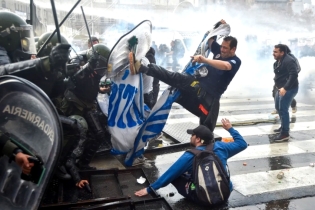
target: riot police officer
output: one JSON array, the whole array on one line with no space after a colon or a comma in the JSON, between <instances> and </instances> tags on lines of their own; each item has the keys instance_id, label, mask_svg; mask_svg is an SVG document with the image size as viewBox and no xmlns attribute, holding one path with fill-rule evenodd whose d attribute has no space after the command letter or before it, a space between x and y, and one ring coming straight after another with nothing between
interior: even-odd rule
<instances>
[{"instance_id":1,"label":"riot police officer","mask_svg":"<svg viewBox=\"0 0 315 210\"><path fill-rule=\"evenodd\" d=\"M80 158L77 164L81 169L92 169L88 165L102 142L106 139L107 132L104 128L104 126L101 122L107 119L102 120L103 114L98 111L96 103L95 103L97 95L99 91L99 84L100 80L104 75L107 68L107 60L110 52L109 48L102 44L96 44L93 49L88 50L87 54L88 62L77 72L69 78L68 85L63 98L56 105L57 109L61 114L66 116L75 115L83 116L88 124L89 130L83 153ZM78 62L75 58L72 62ZM81 63L77 63L79 67Z\"/></svg>"},{"instance_id":2,"label":"riot police officer","mask_svg":"<svg viewBox=\"0 0 315 210\"><path fill-rule=\"evenodd\" d=\"M52 48L50 55L30 60L32 55L36 54L35 43L33 33L32 26L27 24L22 18L11 12L1 11L0 14L0 27L2 31L0 33L1 38L0 41L0 75L4 75L8 74L18 76L26 79L37 85L49 95L51 91L52 87L58 76L58 72L64 71L66 62L68 61L70 44L60 44Z\"/></svg>"}]
</instances>

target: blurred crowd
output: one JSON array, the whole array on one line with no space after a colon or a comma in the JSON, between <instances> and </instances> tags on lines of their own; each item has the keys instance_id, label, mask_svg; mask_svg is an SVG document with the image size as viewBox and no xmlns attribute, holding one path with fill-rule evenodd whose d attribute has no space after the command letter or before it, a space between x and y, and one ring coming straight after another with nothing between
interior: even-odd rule
<instances>
[{"instance_id":1,"label":"blurred crowd","mask_svg":"<svg viewBox=\"0 0 315 210\"><path fill-rule=\"evenodd\" d=\"M169 69L170 67L173 71L177 71L180 69L180 65L179 60L183 58L186 52L185 47L181 39L176 39L171 41L170 45L168 45L164 43L159 44L159 46L156 45L155 41L152 42L152 47L155 51L157 64L163 67Z\"/></svg>"}]
</instances>

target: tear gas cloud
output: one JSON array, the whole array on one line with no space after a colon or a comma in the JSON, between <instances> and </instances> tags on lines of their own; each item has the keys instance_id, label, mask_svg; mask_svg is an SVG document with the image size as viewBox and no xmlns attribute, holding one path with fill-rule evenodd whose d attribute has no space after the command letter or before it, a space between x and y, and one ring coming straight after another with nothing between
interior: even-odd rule
<instances>
[{"instance_id":1,"label":"tear gas cloud","mask_svg":"<svg viewBox=\"0 0 315 210\"><path fill-rule=\"evenodd\" d=\"M140 12L137 6L131 5L127 8L110 10L112 11L96 8L85 8L86 14L91 14L98 15L102 17L113 17L121 20L116 24L109 27L99 34L99 37L103 39L106 45L111 48L121 36L132 29L131 25L135 26L143 20L150 20L153 26L152 39L157 45L166 44L170 49L170 42L175 39L179 39L186 44L186 52L184 58L180 60L181 66L184 67L194 53L205 32L213 28L213 25L221 19L224 19L231 27L231 35L238 39L238 47L236 53L242 61L241 67L223 97L265 96L270 98L273 85L273 67L274 60L272 54L274 45L281 43L290 45L290 39L303 38L312 38L315 43L315 32L310 25L298 23L294 18L285 16L286 11L277 12L273 9L262 8L258 5L248 8L247 6L226 4L214 4L200 8L177 7L175 10L167 10L154 13L154 6L149 6ZM309 91L302 91L304 81L310 78L306 75L315 74L314 57L307 58L299 58L302 70L299 76L300 88L299 97L303 97L303 93ZM249 36L256 36L255 41L249 41L245 39ZM185 34L188 36L184 37L180 34Z\"/></svg>"}]
</instances>

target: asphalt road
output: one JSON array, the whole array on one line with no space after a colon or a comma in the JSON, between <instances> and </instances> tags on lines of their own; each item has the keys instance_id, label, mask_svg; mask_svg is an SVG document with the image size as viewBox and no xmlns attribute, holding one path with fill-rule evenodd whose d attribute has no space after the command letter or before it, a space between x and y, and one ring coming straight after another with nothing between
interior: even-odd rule
<instances>
[{"instance_id":1,"label":"asphalt road","mask_svg":"<svg viewBox=\"0 0 315 210\"><path fill-rule=\"evenodd\" d=\"M226 96L222 97L219 119L226 117L231 120L235 128L243 135L249 146L246 150L229 159L228 164L234 188L227 204L213 209L311 209L313 204L315 192L314 190L315 180L314 178L315 170L310 164L315 162L315 98L311 90L307 97L297 96L298 104L298 111L292 114L290 109L291 125L290 139L288 142L276 143L272 140L275 136L273 129L279 128L279 120L277 120L276 115L271 115L274 106L272 97L264 96L244 97ZM179 144L177 140L164 135L155 142L151 142L148 150L145 154L146 162L142 167L150 182L153 182L170 167L173 162L190 146L184 146L189 140L189 136L185 134L179 136L179 140L184 139ZM182 127L183 131L187 128L192 128L198 124L198 119L184 109L179 104L174 104L166 127L175 125ZM175 188L171 185L160 189L157 192L167 200L174 209L205 209L188 201L178 194ZM218 121L218 126L215 130L216 134L223 137L228 137L229 135L220 125ZM278 179L276 175L280 172L284 173L283 179Z\"/></svg>"}]
</instances>

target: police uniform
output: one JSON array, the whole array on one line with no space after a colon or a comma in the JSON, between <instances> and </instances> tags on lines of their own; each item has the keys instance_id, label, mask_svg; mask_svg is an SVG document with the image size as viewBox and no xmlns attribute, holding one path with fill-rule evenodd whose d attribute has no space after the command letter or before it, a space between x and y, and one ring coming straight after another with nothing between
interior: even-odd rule
<instances>
[{"instance_id":1,"label":"police uniform","mask_svg":"<svg viewBox=\"0 0 315 210\"><path fill-rule=\"evenodd\" d=\"M94 55L91 48L88 53L89 57L89 61L83 67L80 72L69 78L68 86L63 97L56 105L58 111L65 116L78 115L83 116L89 126L89 131L87 134L87 142L85 144L83 153L78 162L78 166L82 169L91 169L88 165L99 147L107 139L107 147L110 147L110 139L108 138L109 134L105 129L105 124L107 121L105 115L101 113L98 109L96 102L97 95L99 91L99 82L103 75L102 73L95 74L94 70L103 66L107 65L107 61L110 50L104 44L97 44L93 47L100 55ZM73 62L77 62L77 60L73 60ZM106 71L103 68L103 73Z\"/></svg>"}]
</instances>

